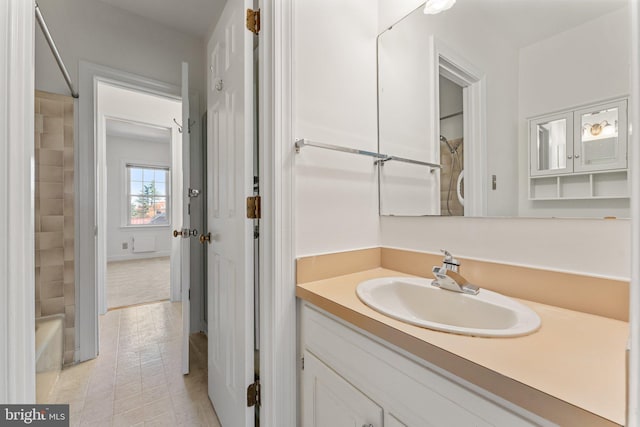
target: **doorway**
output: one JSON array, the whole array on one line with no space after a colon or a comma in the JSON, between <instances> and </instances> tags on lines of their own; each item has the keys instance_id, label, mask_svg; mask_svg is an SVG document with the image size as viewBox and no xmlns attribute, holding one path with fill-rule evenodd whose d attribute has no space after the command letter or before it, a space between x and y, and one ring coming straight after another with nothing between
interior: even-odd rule
<instances>
[{"instance_id":1,"label":"doorway","mask_svg":"<svg viewBox=\"0 0 640 427\"><path fill-rule=\"evenodd\" d=\"M441 42L432 37L431 42L435 65L434 82L436 96L434 105L436 130L433 141L439 141L440 155L446 170L441 175L441 215L486 216L487 181L486 176L486 100L484 73L474 65Z\"/></svg>"},{"instance_id":2,"label":"doorway","mask_svg":"<svg viewBox=\"0 0 640 427\"><path fill-rule=\"evenodd\" d=\"M173 195L182 182L182 164L172 154L180 149L180 129L178 119L181 115L181 100L145 93L133 88L125 88L111 82L98 81L96 85L96 138L98 173L97 199L98 247L97 256L98 270L98 298L101 315L109 309L163 300L180 301L180 254L171 237L171 227L178 228L181 223L182 199Z\"/></svg>"},{"instance_id":3,"label":"doorway","mask_svg":"<svg viewBox=\"0 0 640 427\"><path fill-rule=\"evenodd\" d=\"M180 132L182 117L180 110L167 113L168 121L151 121L142 114L153 107L149 104L142 104L135 108L133 103L126 105L128 111L103 111L97 115L99 99L97 87L101 84L115 94L115 89L128 91L146 102L168 100L180 107L183 97L179 87L129 73L80 60L79 87L86 95L79 99L78 118L79 140L84 142L77 147L78 169L78 195L79 209L85 213L76 221L76 233L78 237L78 280L76 316L78 320L77 341L79 345L77 360L81 362L95 358L99 352L98 314L106 312L105 282L107 265L107 219L109 215L109 204L105 196L108 188L106 143L100 143L99 136L106 136L108 121L117 121L131 132L134 127L138 133L153 134L160 139L165 138L167 133L171 133L171 143L164 142L166 148L170 146L171 165L163 164L144 158L117 164L121 182L125 182L127 173L138 173L133 170L127 171L127 166L142 166L152 172L156 183L161 179L155 177L155 173L169 175L164 180L169 184L166 195L155 192L156 202L165 202L165 211L156 204L156 210L148 209L146 221L159 220L169 212L170 224L181 224L184 213L181 208L189 206L181 202L186 191L183 187L182 176L183 144ZM171 257L171 289L169 299L173 301L181 301L181 256L169 256L166 252L159 254ZM135 240L116 240L118 250L127 253L134 251L142 259L154 242L136 236ZM165 224L166 238L170 241L171 253L178 253L186 240L169 237L173 230ZM120 226L126 224L128 212L122 207L128 205L123 201L116 214ZM189 94L189 105L194 116L198 114L198 95ZM199 140L200 126L191 122L190 139ZM196 261L191 269L202 268L202 264ZM137 183L149 185L144 178ZM132 202L138 201L134 195ZM122 250L123 242L127 248Z\"/></svg>"}]
</instances>

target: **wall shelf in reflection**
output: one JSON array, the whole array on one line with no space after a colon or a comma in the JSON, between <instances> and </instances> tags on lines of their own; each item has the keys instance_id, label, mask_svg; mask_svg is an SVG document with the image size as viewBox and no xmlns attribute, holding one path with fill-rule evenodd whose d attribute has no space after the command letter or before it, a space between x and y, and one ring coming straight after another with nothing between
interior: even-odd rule
<instances>
[{"instance_id":1,"label":"wall shelf in reflection","mask_svg":"<svg viewBox=\"0 0 640 427\"><path fill-rule=\"evenodd\" d=\"M563 200L624 199L630 198L628 170L615 170L584 173L565 174L554 176L529 177L529 200L536 201Z\"/></svg>"}]
</instances>

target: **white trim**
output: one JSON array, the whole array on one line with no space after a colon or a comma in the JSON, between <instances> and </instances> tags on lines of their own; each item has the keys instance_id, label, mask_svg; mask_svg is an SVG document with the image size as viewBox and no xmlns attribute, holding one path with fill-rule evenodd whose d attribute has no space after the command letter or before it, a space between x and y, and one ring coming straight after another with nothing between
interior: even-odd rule
<instances>
[{"instance_id":1,"label":"white trim","mask_svg":"<svg viewBox=\"0 0 640 427\"><path fill-rule=\"evenodd\" d=\"M464 149L465 199L464 208L465 216L485 217L487 212L487 197L488 193L487 164L486 111L486 78L483 72L436 37L430 36L430 42L433 54L434 72L433 91L435 95L433 100L434 122L434 141L439 141L440 132L439 109L439 78L441 74L459 85L463 87L464 135L465 142ZM434 155L439 158L439 149ZM435 147L440 147L436 142Z\"/></svg>"},{"instance_id":2,"label":"white trim","mask_svg":"<svg viewBox=\"0 0 640 427\"><path fill-rule=\"evenodd\" d=\"M294 272L293 157L292 151L293 133L293 79L292 75L293 53L293 0L273 2L262 0L260 6L263 23L260 35L260 85L260 154L261 180L260 185L263 198L260 247L261 261L260 281L262 289L260 296L260 367L263 402L260 411L260 423L267 427L296 427L297 423L297 358L295 278Z\"/></svg>"},{"instance_id":3,"label":"white trim","mask_svg":"<svg viewBox=\"0 0 640 427\"><path fill-rule=\"evenodd\" d=\"M629 301L629 311L630 333L628 359L627 426L632 427L640 426L640 293L640 234L640 151L638 147L640 140L638 129L640 128L640 7L637 0L632 0L630 5L631 9L631 94L629 109L629 117L635 131L630 136L629 145L630 149L629 164L631 179L631 198L630 203L631 213L631 279Z\"/></svg>"},{"instance_id":4,"label":"white trim","mask_svg":"<svg viewBox=\"0 0 640 427\"><path fill-rule=\"evenodd\" d=\"M97 138L94 124L97 81L174 99L180 99L180 89L176 86L122 71L84 61L79 61L79 85L78 132L75 139L77 182L76 222L77 226L77 264L78 268L76 318L76 324L78 331L78 361L85 361L96 357L98 353L98 329L97 316L99 307L105 308L104 287L104 264L102 268L102 286L99 286L96 244L97 225L96 221L97 207L96 189L97 155L96 148ZM106 250L103 260L106 265Z\"/></svg>"},{"instance_id":5,"label":"white trim","mask_svg":"<svg viewBox=\"0 0 640 427\"><path fill-rule=\"evenodd\" d=\"M111 256L107 258L107 262L132 261L143 259L160 258L165 257L169 257L172 253L169 251L156 251L154 252L144 253L123 255Z\"/></svg>"},{"instance_id":6,"label":"white trim","mask_svg":"<svg viewBox=\"0 0 640 427\"><path fill-rule=\"evenodd\" d=\"M35 403L35 299L34 230L34 12L33 0L7 0L0 3L0 98L0 205L0 232L1 238L0 249L0 403Z\"/></svg>"}]
</instances>

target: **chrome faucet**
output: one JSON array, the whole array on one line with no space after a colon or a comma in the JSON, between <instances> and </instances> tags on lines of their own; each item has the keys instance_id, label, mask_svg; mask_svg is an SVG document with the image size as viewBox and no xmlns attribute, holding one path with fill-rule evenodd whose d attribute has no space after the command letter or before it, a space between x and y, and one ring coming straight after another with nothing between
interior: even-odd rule
<instances>
[{"instance_id":1,"label":"chrome faucet","mask_svg":"<svg viewBox=\"0 0 640 427\"><path fill-rule=\"evenodd\" d=\"M459 271L460 263L457 259L453 258L452 254L445 249L441 249L441 252L445 254L445 259L444 257L442 268L453 271L457 273Z\"/></svg>"},{"instance_id":2,"label":"chrome faucet","mask_svg":"<svg viewBox=\"0 0 640 427\"><path fill-rule=\"evenodd\" d=\"M431 269L435 277L431 284L434 286L451 291L473 295L477 295L479 292L479 287L469 283L465 278L458 273L460 265L460 262L454 258L447 250L441 250L445 255L442 267L435 266Z\"/></svg>"}]
</instances>

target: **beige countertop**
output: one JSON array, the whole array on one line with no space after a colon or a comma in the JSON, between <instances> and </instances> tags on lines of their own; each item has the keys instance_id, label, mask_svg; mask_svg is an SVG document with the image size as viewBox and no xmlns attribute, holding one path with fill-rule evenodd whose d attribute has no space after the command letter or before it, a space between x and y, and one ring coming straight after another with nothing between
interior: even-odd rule
<instances>
[{"instance_id":1,"label":"beige countertop","mask_svg":"<svg viewBox=\"0 0 640 427\"><path fill-rule=\"evenodd\" d=\"M296 291L297 296L415 355L549 420L561 425L602 426L623 425L625 420L625 387L626 383L625 352L628 333L628 323L608 318L518 299L534 310L541 316L542 326L538 331L528 336L512 338L480 338L435 331L407 324L378 313L361 302L356 295L355 288L360 282L371 278L409 275L383 268L374 269L306 283L298 284Z\"/></svg>"}]
</instances>

